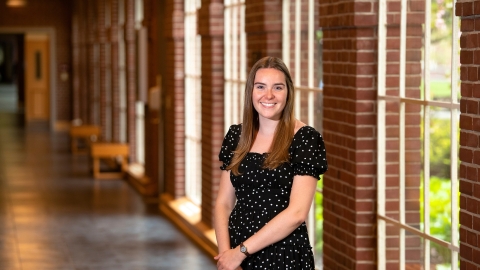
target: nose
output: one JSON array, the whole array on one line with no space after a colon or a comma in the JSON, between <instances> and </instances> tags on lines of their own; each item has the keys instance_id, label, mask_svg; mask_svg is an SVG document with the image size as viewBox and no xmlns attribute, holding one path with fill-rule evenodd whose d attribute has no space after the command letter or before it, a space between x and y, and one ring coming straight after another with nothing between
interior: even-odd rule
<instances>
[{"instance_id":1,"label":"nose","mask_svg":"<svg viewBox=\"0 0 480 270\"><path fill-rule=\"evenodd\" d=\"M266 95L265 93L266 98L270 99L274 98L274 94L273 89L269 88L268 90L267 88Z\"/></svg>"}]
</instances>

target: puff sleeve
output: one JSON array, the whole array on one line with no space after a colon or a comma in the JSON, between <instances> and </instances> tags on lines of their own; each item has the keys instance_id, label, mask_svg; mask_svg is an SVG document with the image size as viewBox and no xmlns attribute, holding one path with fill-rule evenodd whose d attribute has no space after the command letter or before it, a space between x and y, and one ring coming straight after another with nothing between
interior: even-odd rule
<instances>
[{"instance_id":1,"label":"puff sleeve","mask_svg":"<svg viewBox=\"0 0 480 270\"><path fill-rule=\"evenodd\" d=\"M238 144L241 132L241 125L231 125L227 133L224 138L221 149L219 155L219 159L222 163L221 170L226 170L234 154L234 152Z\"/></svg>"},{"instance_id":2,"label":"puff sleeve","mask_svg":"<svg viewBox=\"0 0 480 270\"><path fill-rule=\"evenodd\" d=\"M294 138L292 145L293 149L292 150L291 163L294 170L294 175L307 175L312 176L317 179L320 179L320 175L327 171L328 167L324 142L320 133L313 128L308 126L305 126L299 130Z\"/></svg>"}]
</instances>

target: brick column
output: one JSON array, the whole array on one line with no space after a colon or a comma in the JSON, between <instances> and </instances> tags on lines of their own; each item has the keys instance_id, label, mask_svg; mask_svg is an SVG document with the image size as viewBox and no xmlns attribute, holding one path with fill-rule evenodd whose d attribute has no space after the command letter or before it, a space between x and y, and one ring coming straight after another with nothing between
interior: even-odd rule
<instances>
[{"instance_id":1,"label":"brick column","mask_svg":"<svg viewBox=\"0 0 480 270\"><path fill-rule=\"evenodd\" d=\"M80 106L81 88L80 84L81 78L80 79L81 59L81 23L83 19L81 12L81 1L77 0L74 3L73 13L72 20L72 65L73 75L72 82L73 80L72 99L72 108L73 106L72 115L72 119L76 120L81 118L80 114L81 110Z\"/></svg>"},{"instance_id":2,"label":"brick column","mask_svg":"<svg viewBox=\"0 0 480 270\"><path fill-rule=\"evenodd\" d=\"M87 55L88 49L88 43L87 34L88 30L87 23L88 19L87 14L87 1L77 1L78 5L76 10L79 14L79 55L79 82L79 96L80 118L84 124L88 122L88 105L89 101L88 80L88 59Z\"/></svg>"},{"instance_id":3,"label":"brick column","mask_svg":"<svg viewBox=\"0 0 480 270\"><path fill-rule=\"evenodd\" d=\"M324 176L323 198L324 234L323 260L325 269L375 269L376 237L376 224L375 207L376 195L375 160L376 142L375 138L376 120L375 108L376 98L375 78L376 74L376 10L370 2L355 3L351 1L320 3L320 25L323 30L323 54L324 106L323 135L325 140L329 165L329 170ZM369 22L355 20L355 11L364 13ZM360 8L363 3L366 7Z\"/></svg>"},{"instance_id":4,"label":"brick column","mask_svg":"<svg viewBox=\"0 0 480 270\"><path fill-rule=\"evenodd\" d=\"M323 134L328 156L329 170L324 176L323 198L324 232L324 245L323 249L324 267L328 269L375 269L376 225L375 206L376 196L375 159L376 143L375 139L376 119L375 111L376 91L374 84L376 75L375 62L376 32L374 27L330 27L321 18L321 24L324 30L323 34L324 108ZM329 6L321 5L320 17L335 13L328 13ZM363 63L356 60L363 50L367 60ZM339 19L354 15L337 13ZM354 59L350 62L348 57L341 59L342 56L352 55Z\"/></svg>"},{"instance_id":5,"label":"brick column","mask_svg":"<svg viewBox=\"0 0 480 270\"><path fill-rule=\"evenodd\" d=\"M160 143L159 135L160 113L158 109L154 110L150 107L152 101L148 99L145 112L145 142L146 146L145 151L145 176L149 179L148 186L149 194L154 195L158 195L159 185L158 186L159 178L159 141ZM160 2L153 0L144 0L144 19L142 23L147 28L148 50L148 89L157 85L156 79L159 72L158 64L159 60L158 53L161 50L159 42L158 23L158 17L162 16L159 9Z\"/></svg>"},{"instance_id":6,"label":"brick column","mask_svg":"<svg viewBox=\"0 0 480 270\"><path fill-rule=\"evenodd\" d=\"M376 117L377 89L376 85L377 65L377 43L378 7L376 1L359 2L355 1L320 3L320 24L323 30L324 112L323 133L328 154L329 170L324 177L323 199L324 209L324 266L328 269L376 269L376 243L377 239L376 224L376 165ZM405 188L406 196L406 223L414 227L418 226L420 220L419 193L421 165L421 154L418 150L421 144L420 123L421 118L419 106L406 106L406 144L406 187L399 187L399 167L398 132L399 106L397 102L388 102L386 115L388 178L386 183L388 202L386 206L387 215L395 219L399 220L399 188ZM424 1L416 1L408 5L406 89L406 96L416 98L420 97L422 33L422 27L424 15ZM388 1L387 21L387 94L398 95L399 87L400 1ZM387 269L398 266L398 230L388 230L387 259L391 265L387 265ZM421 244L417 238L407 237L408 253L408 265L416 266L421 258Z\"/></svg>"},{"instance_id":7,"label":"brick column","mask_svg":"<svg viewBox=\"0 0 480 270\"><path fill-rule=\"evenodd\" d=\"M185 196L185 150L184 89L184 0L167 0L164 5L166 16L164 20L165 57L164 64L165 75L163 79L164 109L164 155L165 167L164 178L166 179L164 189L166 193L176 198Z\"/></svg>"},{"instance_id":8,"label":"brick column","mask_svg":"<svg viewBox=\"0 0 480 270\"><path fill-rule=\"evenodd\" d=\"M127 140L129 145L130 155L130 162L136 162L136 111L135 107L136 97L136 67L135 22L135 0L125 0L125 26L126 70L127 100Z\"/></svg>"},{"instance_id":9,"label":"brick column","mask_svg":"<svg viewBox=\"0 0 480 270\"><path fill-rule=\"evenodd\" d=\"M159 32L158 22L160 19L158 19L160 6L164 4L154 0L144 0L144 16L143 25L147 28L148 32L148 53L149 57L148 62L148 88L155 86L157 82L157 75L159 75L159 37Z\"/></svg>"},{"instance_id":10,"label":"brick column","mask_svg":"<svg viewBox=\"0 0 480 270\"><path fill-rule=\"evenodd\" d=\"M245 0L246 9L245 28L247 43L247 74L256 61L265 56L282 57L282 0Z\"/></svg>"},{"instance_id":11,"label":"brick column","mask_svg":"<svg viewBox=\"0 0 480 270\"><path fill-rule=\"evenodd\" d=\"M98 27L97 36L99 44L99 86L99 105L99 114L100 118L99 120L101 132L101 140L106 140L108 132L107 131L107 80L106 76L107 70L107 58L106 54L107 40L106 17L106 0L97 0L97 29Z\"/></svg>"},{"instance_id":12,"label":"brick column","mask_svg":"<svg viewBox=\"0 0 480 270\"><path fill-rule=\"evenodd\" d=\"M110 0L110 16L111 20L110 25L110 30L111 68L111 126L112 142L116 143L120 142L120 87L119 64L119 0Z\"/></svg>"},{"instance_id":13,"label":"brick column","mask_svg":"<svg viewBox=\"0 0 480 270\"><path fill-rule=\"evenodd\" d=\"M202 69L202 100L201 104L202 108L202 209L202 221L213 228L213 211L221 173L219 168L221 164L218 159L218 154L223 140L224 134L223 130L224 94L224 12L223 0L204 0L199 12L198 25L199 32L202 37L202 61L201 65Z\"/></svg>"},{"instance_id":14,"label":"brick column","mask_svg":"<svg viewBox=\"0 0 480 270\"><path fill-rule=\"evenodd\" d=\"M88 76L87 74L88 82L88 117L87 122L90 124L98 124L97 114L99 106L98 95L98 68L97 64L98 58L96 55L97 46L96 33L97 29L96 12L96 1L91 0L87 2L87 25L88 47Z\"/></svg>"},{"instance_id":15,"label":"brick column","mask_svg":"<svg viewBox=\"0 0 480 270\"><path fill-rule=\"evenodd\" d=\"M478 31L480 30L480 1L471 1L459 0L456 4L456 15L460 17L461 21L461 35L460 42L461 50L460 55L461 71L461 93L460 108L461 112L460 119L460 148L459 157L461 162L460 166L459 185L461 194L460 201L460 269L480 269L480 183L479 179L480 171L480 88L479 80L480 76L480 48Z\"/></svg>"}]
</instances>

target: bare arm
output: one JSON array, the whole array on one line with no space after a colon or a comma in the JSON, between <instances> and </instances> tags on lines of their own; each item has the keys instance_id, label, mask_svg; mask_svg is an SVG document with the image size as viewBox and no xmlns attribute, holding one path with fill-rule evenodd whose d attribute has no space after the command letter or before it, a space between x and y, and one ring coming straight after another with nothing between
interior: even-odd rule
<instances>
[{"instance_id":1,"label":"bare arm","mask_svg":"<svg viewBox=\"0 0 480 270\"><path fill-rule=\"evenodd\" d=\"M298 175L294 177L290 198L290 202L288 207L276 216L255 234L245 241L244 243L250 253L254 253L260 250L285 238L306 220L314 196L317 183L317 179L311 176L302 176Z\"/></svg>"},{"instance_id":2,"label":"bare arm","mask_svg":"<svg viewBox=\"0 0 480 270\"><path fill-rule=\"evenodd\" d=\"M215 205L215 216L214 225L218 247L219 254L230 249L230 239L228 229L228 223L229 217L234 206L236 200L235 191L230 180L230 171L222 171L218 193Z\"/></svg>"},{"instance_id":3,"label":"bare arm","mask_svg":"<svg viewBox=\"0 0 480 270\"><path fill-rule=\"evenodd\" d=\"M302 176L298 175L294 177L290 198L290 202L288 207L277 215L260 230L245 241L244 244L247 248L249 253L253 254L258 251L285 238L303 223L307 217L314 196L317 183L317 179L311 176ZM217 265L225 266L239 265L245 257L239 250L239 246L216 257L220 259ZM224 269L232 269L228 267Z\"/></svg>"}]
</instances>

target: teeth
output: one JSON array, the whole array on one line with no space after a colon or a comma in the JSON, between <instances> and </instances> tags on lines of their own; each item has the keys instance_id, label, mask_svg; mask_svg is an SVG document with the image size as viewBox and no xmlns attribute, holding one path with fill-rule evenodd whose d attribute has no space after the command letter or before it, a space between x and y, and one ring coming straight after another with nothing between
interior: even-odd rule
<instances>
[{"instance_id":1,"label":"teeth","mask_svg":"<svg viewBox=\"0 0 480 270\"><path fill-rule=\"evenodd\" d=\"M271 107L275 105L275 103L260 103L263 105L267 107Z\"/></svg>"}]
</instances>

